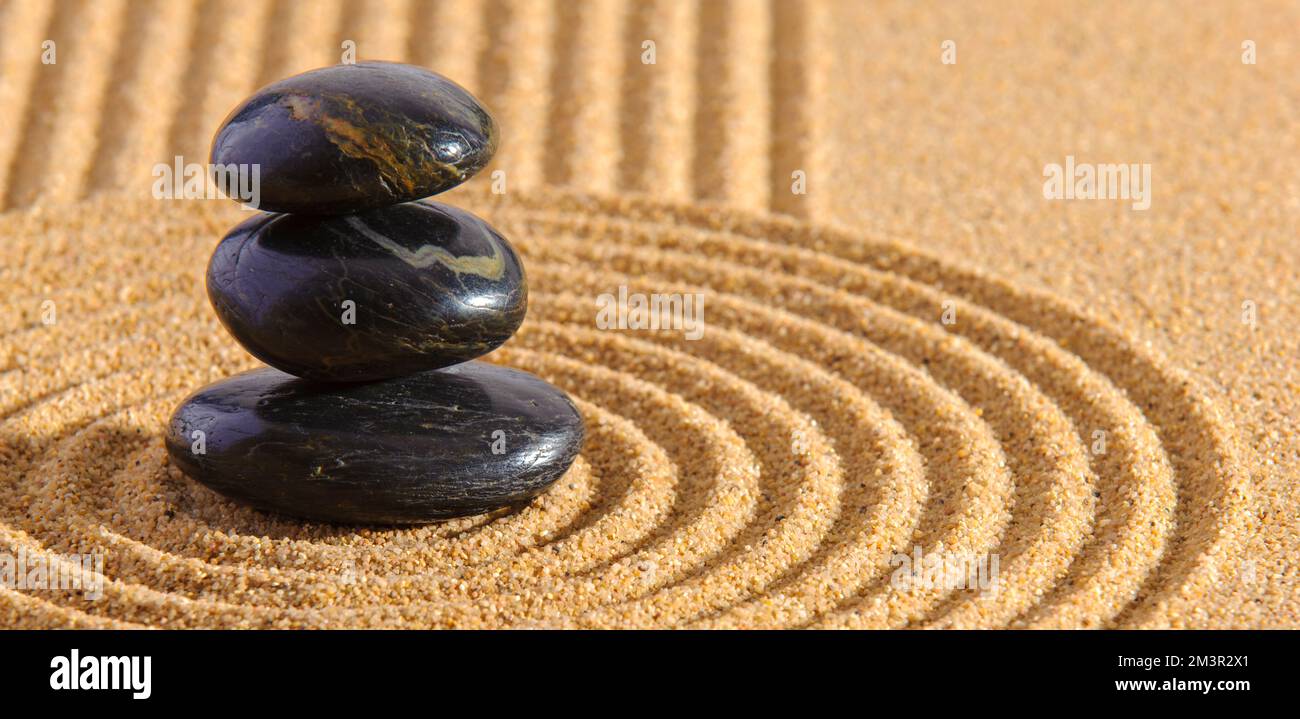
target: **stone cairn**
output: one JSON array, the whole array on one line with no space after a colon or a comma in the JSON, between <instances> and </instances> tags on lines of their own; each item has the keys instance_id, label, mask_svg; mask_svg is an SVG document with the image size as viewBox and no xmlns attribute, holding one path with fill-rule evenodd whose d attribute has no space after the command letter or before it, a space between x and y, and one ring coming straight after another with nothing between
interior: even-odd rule
<instances>
[{"instance_id":1,"label":"stone cairn","mask_svg":"<svg viewBox=\"0 0 1300 719\"><path fill-rule=\"evenodd\" d=\"M264 87L235 109L216 132L210 157L214 168L258 167L259 213L232 229L216 247L207 269L207 292L220 321L246 350L272 367L252 370L204 387L183 401L170 419L166 443L171 460L190 477L232 500L261 509L323 522L412 525L527 503L565 473L585 438L581 416L564 392L529 374L475 360L511 338L527 312L527 286L522 263L510 243L473 213L423 199L461 184L488 164L497 146L493 117L467 91L440 75L406 64L367 62L313 70ZM227 195L235 198L234 174L222 171Z\"/></svg>"}]
</instances>

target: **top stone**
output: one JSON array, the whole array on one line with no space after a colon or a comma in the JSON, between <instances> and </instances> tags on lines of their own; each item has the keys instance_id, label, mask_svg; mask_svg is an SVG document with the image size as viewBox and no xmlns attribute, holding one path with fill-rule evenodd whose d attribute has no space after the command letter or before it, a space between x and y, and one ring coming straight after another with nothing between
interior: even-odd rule
<instances>
[{"instance_id":1,"label":"top stone","mask_svg":"<svg viewBox=\"0 0 1300 719\"><path fill-rule=\"evenodd\" d=\"M210 160L215 165L259 165L260 210L307 214L347 214L424 198L455 187L487 165L497 147L497 132L493 119L471 94L443 76L416 66L381 61L331 66L299 74L264 87L229 114L214 137ZM233 198L235 187L222 187Z\"/></svg>"}]
</instances>

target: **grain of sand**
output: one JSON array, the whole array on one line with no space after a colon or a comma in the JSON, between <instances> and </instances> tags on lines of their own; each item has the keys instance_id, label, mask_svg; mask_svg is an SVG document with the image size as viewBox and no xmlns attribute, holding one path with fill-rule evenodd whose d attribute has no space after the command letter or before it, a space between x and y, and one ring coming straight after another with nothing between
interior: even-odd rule
<instances>
[{"instance_id":1,"label":"grain of sand","mask_svg":"<svg viewBox=\"0 0 1300 719\"><path fill-rule=\"evenodd\" d=\"M0 552L102 552L104 594L0 588L0 626L317 627L363 626L810 627L1296 627L1300 537L1300 336L1287 314L1300 304L1297 149L1297 4L1123 4L991 6L737 0L715 3L521 0L409 2L54 2L0 1L0 99L14 121L0 124L0 505ZM160 434L174 403L197 386L257 365L218 325L203 295L202 272L214 242L245 214L228 202L158 202L149 193L154 162L199 161L224 113L261 82L333 61L348 38L362 57L420 62L464 83L496 112L507 138L492 168L445 199L485 216L522 250L533 299L524 329L490 360L535 372L574 395L591 431L581 458L555 488L524 509L413 529L345 528L299 523L231 505L169 467ZM1153 207L1043 201L1041 168L1070 154L1095 162L1152 162ZM625 285L632 292L702 292L705 334L597 330L595 297ZM999 556L997 591L899 589L890 583L891 555L924 552ZM45 38L57 41L58 64L39 64ZM793 170L807 173L808 195L789 193ZM957 42L957 65L938 61L943 40ZM489 191L490 172L504 170L506 194ZM1246 39L1259 47L1256 65L1239 59ZM656 64L641 63L644 40L656 41Z\"/></svg>"}]
</instances>

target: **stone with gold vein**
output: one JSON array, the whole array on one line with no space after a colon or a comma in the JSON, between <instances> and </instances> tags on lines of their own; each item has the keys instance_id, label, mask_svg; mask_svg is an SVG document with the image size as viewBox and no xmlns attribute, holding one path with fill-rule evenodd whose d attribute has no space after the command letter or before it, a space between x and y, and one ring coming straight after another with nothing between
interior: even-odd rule
<instances>
[{"instance_id":1,"label":"stone with gold vein","mask_svg":"<svg viewBox=\"0 0 1300 719\"><path fill-rule=\"evenodd\" d=\"M256 165L257 193L238 186L221 187L229 197L257 197L257 206L266 211L311 214L348 214L428 197L459 185L487 165L497 146L497 130L491 115L468 91L441 75L417 66L384 62L363 62L322 68L286 78L261 89L232 111L215 134L210 158L218 184L249 183Z\"/></svg>"},{"instance_id":2,"label":"stone with gold vein","mask_svg":"<svg viewBox=\"0 0 1300 719\"><path fill-rule=\"evenodd\" d=\"M511 245L484 221L461 209L425 200L342 217L262 213L233 228L217 247L208 265L207 292L221 322L251 354L279 369L299 377L324 381L363 381L396 377L464 362L487 353L504 343L521 325L527 309L527 284L522 264Z\"/></svg>"}]
</instances>

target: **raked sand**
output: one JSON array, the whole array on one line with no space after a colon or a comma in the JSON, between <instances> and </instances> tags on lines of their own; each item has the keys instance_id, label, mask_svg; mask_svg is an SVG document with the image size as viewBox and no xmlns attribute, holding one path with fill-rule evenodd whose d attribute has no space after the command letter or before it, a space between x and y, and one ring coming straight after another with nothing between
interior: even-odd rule
<instances>
[{"instance_id":1,"label":"raked sand","mask_svg":"<svg viewBox=\"0 0 1300 719\"><path fill-rule=\"evenodd\" d=\"M1296 3L958 5L954 3L629 2L37 2L0 2L0 98L11 119L0 132L0 554L100 553L104 594L0 587L0 626L333 627L349 626L814 627L1293 627L1300 623L1300 330L1300 237L1300 132ZM160 437L170 409L197 386L257 365L218 325L202 289L203 268L219 236L246 215L229 201L157 201L150 192L152 166L179 156L202 163L209 137L227 111L260 83L337 60L344 40L356 42L359 57L420 62L467 85L498 115L505 143L485 175L444 198L487 218L519 247L529 272L531 308L521 333L488 359L537 373L572 394L589 424L588 444L569 475L527 508L414 529L311 526L234 506L170 468ZM1044 200L1043 166L1077 162L1151 164L1150 209L1121 200ZM630 293L701 293L704 334L600 329L597 296ZM898 586L892 561L919 548L923 555L997 556L998 583L982 590ZM56 41L57 64L40 64L43 39ZM941 63L944 40L955 42L956 65ZM807 194L791 193L792 172L806 177ZM1241 62L1249 39L1257 62Z\"/></svg>"}]
</instances>

